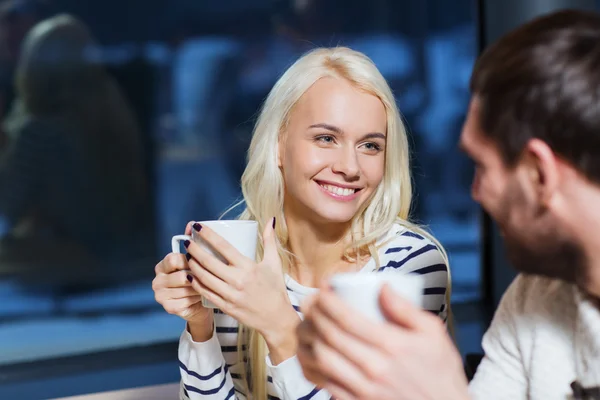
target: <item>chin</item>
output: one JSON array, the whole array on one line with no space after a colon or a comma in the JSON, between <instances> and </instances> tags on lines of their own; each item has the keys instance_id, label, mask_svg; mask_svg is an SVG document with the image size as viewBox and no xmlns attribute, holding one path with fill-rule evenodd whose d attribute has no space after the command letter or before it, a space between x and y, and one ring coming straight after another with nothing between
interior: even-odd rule
<instances>
[{"instance_id":1,"label":"chin","mask_svg":"<svg viewBox=\"0 0 600 400\"><path fill-rule=\"evenodd\" d=\"M556 240L556 237L543 237L539 242L534 245L530 244L526 246L522 238L515 238L508 234L505 240L507 259L516 270L523 273L543 276L548 278L557 279L571 283L576 283L581 276L585 276L585 269L586 265L583 251L575 244L569 241L563 240ZM556 232L554 229L547 232Z\"/></svg>"},{"instance_id":2,"label":"chin","mask_svg":"<svg viewBox=\"0 0 600 400\"><path fill-rule=\"evenodd\" d=\"M321 209L314 211L314 215L322 221L320 222L326 223L339 224L343 224L351 222L357 212L341 212L341 210L330 211Z\"/></svg>"}]
</instances>

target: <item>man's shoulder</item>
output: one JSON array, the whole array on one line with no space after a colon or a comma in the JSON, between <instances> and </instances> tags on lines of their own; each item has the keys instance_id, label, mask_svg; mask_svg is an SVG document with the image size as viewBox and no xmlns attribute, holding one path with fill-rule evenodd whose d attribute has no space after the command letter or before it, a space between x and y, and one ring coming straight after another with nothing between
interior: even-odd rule
<instances>
[{"instance_id":1,"label":"man's shoulder","mask_svg":"<svg viewBox=\"0 0 600 400\"><path fill-rule=\"evenodd\" d=\"M471 396L475 399L487 399L565 398L570 389L569 384L573 379L572 356L574 305L574 286L564 281L537 276L523 274L516 277L505 293L493 319L491 326L484 335L482 346L485 354L470 385Z\"/></svg>"},{"instance_id":2,"label":"man's shoulder","mask_svg":"<svg viewBox=\"0 0 600 400\"><path fill-rule=\"evenodd\" d=\"M555 316L560 317L561 313L574 306L574 285L562 280L533 275L523 274L519 274L511 284L504 295L501 302L501 308L507 308L516 316L522 315L527 318L537 314Z\"/></svg>"}]
</instances>

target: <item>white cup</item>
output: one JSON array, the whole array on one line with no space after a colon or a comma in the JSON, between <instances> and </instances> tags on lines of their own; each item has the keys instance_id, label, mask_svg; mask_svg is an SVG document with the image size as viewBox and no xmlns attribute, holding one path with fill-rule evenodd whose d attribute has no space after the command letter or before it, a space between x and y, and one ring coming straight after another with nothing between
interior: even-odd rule
<instances>
[{"instance_id":1,"label":"white cup","mask_svg":"<svg viewBox=\"0 0 600 400\"><path fill-rule=\"evenodd\" d=\"M198 221L200 225L208 227L226 240L243 255L255 261L258 232L258 225L256 221L238 220L219 220L217 221ZM212 254L226 264L228 262L219 254L206 242L200 238L193 229L191 236L187 235L177 235L172 238L172 253L181 253L180 242L187 240L193 241L204 249ZM215 305L203 298L202 301L203 306L207 308L216 308Z\"/></svg>"},{"instance_id":2,"label":"white cup","mask_svg":"<svg viewBox=\"0 0 600 400\"><path fill-rule=\"evenodd\" d=\"M380 307L379 297L381 289L384 284L388 284L392 290L416 306L422 307L424 284L422 275L413 274L401 274L393 272L387 273L382 272L368 273L345 273L336 275L331 278L330 283L335 293L353 308L373 319L380 322L386 321Z\"/></svg>"}]
</instances>

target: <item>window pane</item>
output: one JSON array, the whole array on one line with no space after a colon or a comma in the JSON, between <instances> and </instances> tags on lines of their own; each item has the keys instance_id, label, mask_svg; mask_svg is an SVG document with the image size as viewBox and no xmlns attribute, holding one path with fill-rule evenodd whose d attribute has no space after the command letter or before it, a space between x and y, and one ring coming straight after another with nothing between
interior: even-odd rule
<instances>
[{"instance_id":1,"label":"window pane","mask_svg":"<svg viewBox=\"0 0 600 400\"><path fill-rule=\"evenodd\" d=\"M239 180L245 165L245 156L258 108L280 74L304 52L316 46L346 45L370 55L390 84L412 135L416 190L414 219L429 226L451 255L455 303L479 299L479 248L478 209L469 197L471 164L455 147L468 103L468 78L477 49L471 1L345 0L342 13L335 0L227 0L221 1L177 0L177 6L166 0L57 0L50 2L4 1L1 16L0 110L3 121L0 144L0 364L178 339L184 322L166 313L155 301L151 286L155 263L170 251L170 236L181 233L189 220L215 219L241 198Z\"/></svg>"}]
</instances>

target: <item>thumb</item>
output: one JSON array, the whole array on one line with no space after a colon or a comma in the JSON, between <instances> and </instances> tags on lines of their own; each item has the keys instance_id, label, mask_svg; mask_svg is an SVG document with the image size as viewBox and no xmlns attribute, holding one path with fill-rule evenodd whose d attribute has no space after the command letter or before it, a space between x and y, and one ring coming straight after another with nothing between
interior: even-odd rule
<instances>
[{"instance_id":1,"label":"thumb","mask_svg":"<svg viewBox=\"0 0 600 400\"><path fill-rule=\"evenodd\" d=\"M277 242L275 230L276 223L276 219L274 216L271 221L266 224L263 234L263 261L274 262L280 262L279 257L277 246Z\"/></svg>"},{"instance_id":2,"label":"thumb","mask_svg":"<svg viewBox=\"0 0 600 400\"><path fill-rule=\"evenodd\" d=\"M414 306L413 304L403 297L396 294L387 284L382 287L379 300L382 311L387 320L403 328L411 330L422 330L427 323L429 315L424 311Z\"/></svg>"}]
</instances>

